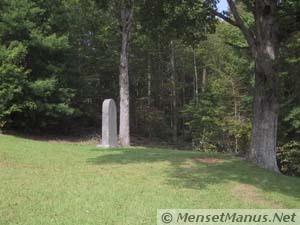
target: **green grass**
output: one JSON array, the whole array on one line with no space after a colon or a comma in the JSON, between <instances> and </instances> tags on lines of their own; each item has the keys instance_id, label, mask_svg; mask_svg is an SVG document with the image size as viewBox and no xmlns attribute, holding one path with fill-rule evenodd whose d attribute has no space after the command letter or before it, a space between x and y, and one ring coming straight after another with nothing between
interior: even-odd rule
<instances>
[{"instance_id":1,"label":"green grass","mask_svg":"<svg viewBox=\"0 0 300 225\"><path fill-rule=\"evenodd\" d=\"M197 152L142 148L120 149L101 149L89 146L70 144L58 144L28 140L0 134L0 224L7 225L11 224L34 225L62 224L69 225L79 224L112 225L129 225L156 224L156 209L161 208L300 208L300 179L281 175L265 171L248 162L227 155L211 154L205 154ZM211 158L215 158L213 163L206 163Z\"/></svg>"}]
</instances>

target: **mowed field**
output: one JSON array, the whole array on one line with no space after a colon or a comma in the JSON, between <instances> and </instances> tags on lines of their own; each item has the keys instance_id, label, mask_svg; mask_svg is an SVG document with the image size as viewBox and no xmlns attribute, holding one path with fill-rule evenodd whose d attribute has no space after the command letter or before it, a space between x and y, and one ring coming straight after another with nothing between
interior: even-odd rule
<instances>
[{"instance_id":1,"label":"mowed field","mask_svg":"<svg viewBox=\"0 0 300 225\"><path fill-rule=\"evenodd\" d=\"M101 149L91 145L65 144L36 141L4 135L0 135L0 225L7 225L17 224L26 225L51 225L55 224L64 225L129 225L156 224L156 210L162 208L300 208L300 178L290 177L266 171L257 167L253 164L229 155L217 154L206 154L198 152L147 148L111 149Z\"/></svg>"}]
</instances>

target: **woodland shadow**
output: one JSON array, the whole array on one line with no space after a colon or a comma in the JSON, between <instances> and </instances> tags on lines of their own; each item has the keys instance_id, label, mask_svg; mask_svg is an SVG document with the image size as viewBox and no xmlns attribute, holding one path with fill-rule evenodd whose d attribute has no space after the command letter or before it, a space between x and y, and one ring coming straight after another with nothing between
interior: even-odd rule
<instances>
[{"instance_id":1,"label":"woodland shadow","mask_svg":"<svg viewBox=\"0 0 300 225\"><path fill-rule=\"evenodd\" d=\"M211 154L188 151L181 151L157 149L111 149L107 150L103 150L104 154L95 158L88 159L87 162L95 165L116 164L135 164L168 161L171 164L165 172L168 178L167 183L178 188L204 189L211 185L230 182L237 182L241 184L251 185L266 192L275 192L300 199L300 179L295 177L288 177L284 175L267 171L258 167L252 163L233 156L216 154Z\"/></svg>"}]
</instances>

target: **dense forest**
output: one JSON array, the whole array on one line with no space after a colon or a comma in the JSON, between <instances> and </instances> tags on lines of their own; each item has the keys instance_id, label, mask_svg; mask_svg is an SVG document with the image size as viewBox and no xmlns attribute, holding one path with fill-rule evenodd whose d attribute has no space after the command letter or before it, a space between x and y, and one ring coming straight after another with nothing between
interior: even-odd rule
<instances>
[{"instance_id":1,"label":"dense forest","mask_svg":"<svg viewBox=\"0 0 300 225\"><path fill-rule=\"evenodd\" d=\"M124 145L129 145L130 141L126 134L142 137L150 141L157 141L182 146L189 146L197 150L227 152L254 157L259 165L270 161L266 168L274 170L273 149L277 146L277 159L283 172L291 174L300 174L300 81L299 77L300 59L300 2L296 0L272 1L228 1L229 7L228 12L218 12L216 6L217 1L173 1L147 0L143 1L66 0L1 0L0 5L0 130L36 133L77 134L101 129L101 105L104 99L112 98L121 103L120 135ZM263 151L253 152L257 148Z\"/></svg>"}]
</instances>

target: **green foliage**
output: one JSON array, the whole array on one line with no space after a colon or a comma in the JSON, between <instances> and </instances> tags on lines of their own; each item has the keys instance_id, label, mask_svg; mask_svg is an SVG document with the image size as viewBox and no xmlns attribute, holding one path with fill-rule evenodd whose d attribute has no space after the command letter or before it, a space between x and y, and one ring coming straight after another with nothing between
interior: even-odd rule
<instances>
[{"instance_id":1,"label":"green foliage","mask_svg":"<svg viewBox=\"0 0 300 225\"><path fill-rule=\"evenodd\" d=\"M295 133L300 133L300 107L297 107L293 108L285 118L284 120L290 124L291 129L293 129Z\"/></svg>"},{"instance_id":2,"label":"green foliage","mask_svg":"<svg viewBox=\"0 0 300 225\"><path fill-rule=\"evenodd\" d=\"M0 128L4 127L9 120L10 115L16 112L21 112L28 103L23 101L24 88L26 84L26 79L28 74L23 67L19 66L22 63L27 52L26 47L19 42L14 41L10 44L8 48L0 45Z\"/></svg>"},{"instance_id":3,"label":"green foliage","mask_svg":"<svg viewBox=\"0 0 300 225\"><path fill-rule=\"evenodd\" d=\"M198 104L198 105L192 103L186 106L186 107L183 111L183 113L187 122L185 124L189 129L193 136L195 146L197 142L202 146L206 145L206 143L211 142L209 143L215 146L221 146L220 138L219 138L222 134L221 124L222 122L222 107L217 107L217 105L209 98L203 96ZM207 151L203 146L202 148L203 151ZM218 149L221 150L223 149Z\"/></svg>"},{"instance_id":4,"label":"green foliage","mask_svg":"<svg viewBox=\"0 0 300 225\"><path fill-rule=\"evenodd\" d=\"M208 40L202 42L197 49L201 64L207 68L208 78L207 84L202 84L202 91L198 97L198 104L194 98L190 103L186 105L183 111L184 119L193 137L194 143L199 146L201 150L211 149L221 151L227 151L245 154L249 144L251 127L251 91L252 81L251 74L253 70L252 64L246 51L244 51L245 43L242 36L233 28L223 23L217 25L216 34L212 34L208 36ZM228 41L233 41L234 45Z\"/></svg>"},{"instance_id":5,"label":"green foliage","mask_svg":"<svg viewBox=\"0 0 300 225\"><path fill-rule=\"evenodd\" d=\"M60 17L55 10L63 6L61 1L53 1L51 7L45 4L41 1L28 0L14 1L4 1L3 6L0 10L0 82L0 121L1 127L6 126L21 127L23 126L36 128L47 125L47 120L69 116L74 113L74 109L70 106L74 93L70 86L70 82L64 77L67 72L67 67L62 60L66 60L66 54L70 47L67 34L60 35L55 23L55 18Z\"/></svg>"},{"instance_id":6,"label":"green foliage","mask_svg":"<svg viewBox=\"0 0 300 225\"><path fill-rule=\"evenodd\" d=\"M189 0L187 1L171 1L147 0L142 6L140 12L140 21L145 32L155 40L163 41L167 41L179 39L182 40L189 45L193 46L205 38L206 34L214 31L214 26L216 19L207 15L206 4L208 4L200 0L194 1ZM210 1L209 5L214 5L216 1Z\"/></svg>"},{"instance_id":7,"label":"green foliage","mask_svg":"<svg viewBox=\"0 0 300 225\"><path fill-rule=\"evenodd\" d=\"M35 98L36 107L34 108L36 113L42 114L48 116L56 117L69 116L73 114L75 110L67 106L70 104L71 100L74 95L71 89L60 88L57 80L53 78L42 80L37 80L29 84L29 88ZM54 102L53 100L54 97Z\"/></svg>"},{"instance_id":8,"label":"green foliage","mask_svg":"<svg viewBox=\"0 0 300 225\"><path fill-rule=\"evenodd\" d=\"M281 145L292 140L298 140L300 137L300 113L299 115L300 91L299 87L300 85L300 81L298 78L300 74L299 72L300 60L300 31L294 31L286 36L280 50L280 63L279 86L281 107L279 137L279 141L280 145ZM295 23L292 21L288 20L286 26L289 30L289 23ZM294 17L293 13L291 16Z\"/></svg>"},{"instance_id":9,"label":"green foliage","mask_svg":"<svg viewBox=\"0 0 300 225\"><path fill-rule=\"evenodd\" d=\"M299 32L300 26L300 22L299 24L300 19L299 14L300 16L300 2L297 0L286 0L281 2L279 9L279 14L278 12L277 18L280 24L281 37L284 39L289 39L291 35L292 35L296 32Z\"/></svg>"},{"instance_id":10,"label":"green foliage","mask_svg":"<svg viewBox=\"0 0 300 225\"><path fill-rule=\"evenodd\" d=\"M284 145L278 150L277 155L278 160L280 167L281 172L285 173L284 174L296 176L300 176L300 142L294 141L290 141Z\"/></svg>"},{"instance_id":11,"label":"green foliage","mask_svg":"<svg viewBox=\"0 0 300 225\"><path fill-rule=\"evenodd\" d=\"M133 32L130 41L129 67L132 132L145 136L159 136L168 141L171 137L175 112L183 112L178 114L178 135L182 145L192 143L204 150L238 152L244 154L248 146L251 126L254 64L249 55L248 45L239 29L215 18L206 9L215 8L218 1L187 0L183 1L172 1L148 0L136 2ZM119 12L122 1L90 0L1 0L0 5L0 127L38 130L42 128L55 128L59 130L87 126L100 127L101 102L106 98L119 99L118 74L120 42ZM299 1L289 0L281 2L278 16L282 41L279 63L279 91L280 103L284 106L280 109L279 132L278 138L280 145L300 138L300 121L299 117L300 89L299 68L300 64ZM250 12L254 1L235 1L242 18L250 28L254 28L254 19ZM170 50L170 41L174 42L175 64L175 79L171 80ZM194 59L195 54L198 88L198 97L195 92L196 79ZM202 73L205 67L207 71L206 83L202 85ZM173 99L172 91L176 92L176 109L172 104Z\"/></svg>"},{"instance_id":12,"label":"green foliage","mask_svg":"<svg viewBox=\"0 0 300 225\"><path fill-rule=\"evenodd\" d=\"M141 135L151 138L161 139L161 137L165 137L167 139L165 140L170 139L172 132L170 128L167 123L164 113L160 110L156 108L140 103L141 104L137 105L135 113L138 115L136 115L136 119L135 130Z\"/></svg>"}]
</instances>

